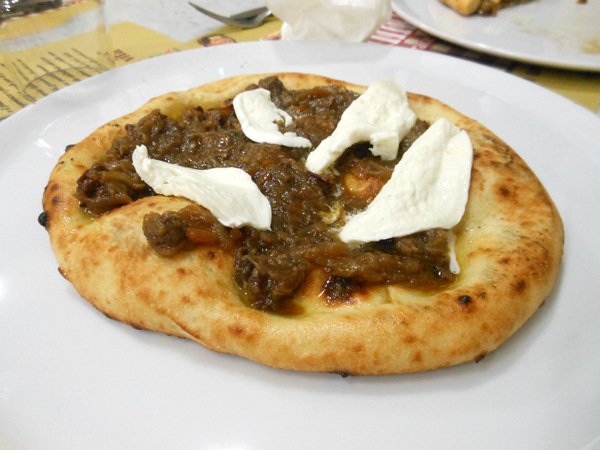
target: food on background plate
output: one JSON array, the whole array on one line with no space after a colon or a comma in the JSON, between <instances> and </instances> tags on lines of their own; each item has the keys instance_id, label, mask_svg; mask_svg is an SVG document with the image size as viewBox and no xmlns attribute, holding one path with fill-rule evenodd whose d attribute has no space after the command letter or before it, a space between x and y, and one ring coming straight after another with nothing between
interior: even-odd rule
<instances>
[{"instance_id":1,"label":"food on background plate","mask_svg":"<svg viewBox=\"0 0 600 450\"><path fill-rule=\"evenodd\" d=\"M470 15L476 13L483 15L495 15L502 8L528 2L533 0L440 0L461 14L466 15Z\"/></svg>"},{"instance_id":2,"label":"food on background plate","mask_svg":"<svg viewBox=\"0 0 600 450\"><path fill-rule=\"evenodd\" d=\"M157 97L134 112L106 124L63 154L51 175L43 197L45 224L63 276L93 305L109 317L137 327L191 339L214 351L239 355L275 368L360 375L417 372L479 360L511 336L538 308L552 289L562 256L563 232L561 219L546 190L522 159L488 129L433 98L406 92L392 80L380 80L366 87L309 74L282 73L266 75L244 75Z\"/></svg>"}]
</instances>

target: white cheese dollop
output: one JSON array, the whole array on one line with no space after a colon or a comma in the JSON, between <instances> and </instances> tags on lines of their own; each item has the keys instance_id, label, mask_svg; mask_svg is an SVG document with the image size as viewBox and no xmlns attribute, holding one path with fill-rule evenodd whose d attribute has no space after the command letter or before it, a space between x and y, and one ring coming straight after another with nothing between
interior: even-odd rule
<instances>
[{"instance_id":1,"label":"white cheese dollop","mask_svg":"<svg viewBox=\"0 0 600 450\"><path fill-rule=\"evenodd\" d=\"M306 163L306 168L315 173L321 173L334 163L339 156L347 149L358 142L369 142L372 146L371 152L385 160L394 159L397 155L399 144L416 122L416 116L409 105L406 93L403 88L391 79L384 79L372 83L367 90L348 107L342 115L340 121L331 136L322 141L316 149L309 154Z\"/></svg>"},{"instance_id":2,"label":"white cheese dollop","mask_svg":"<svg viewBox=\"0 0 600 450\"><path fill-rule=\"evenodd\" d=\"M436 227L447 229L454 227L463 216L468 196L473 153L470 137L443 117L437 121L420 137L416 140L396 166L390 179L364 211L350 218L339 234L341 240L348 243L362 243L404 236Z\"/></svg>"},{"instance_id":3,"label":"white cheese dollop","mask_svg":"<svg viewBox=\"0 0 600 450\"><path fill-rule=\"evenodd\" d=\"M244 133L251 140L258 143L267 143L281 145L289 147L304 147L308 148L312 146L311 142L307 139L299 136L292 132L281 133L278 128L277 123L283 120L286 127L292 123L292 117L284 111L277 108L270 98L270 92L265 89L259 88L252 90L243 92L239 94L234 98L233 103L234 110Z\"/></svg>"},{"instance_id":4,"label":"white cheese dollop","mask_svg":"<svg viewBox=\"0 0 600 450\"><path fill-rule=\"evenodd\" d=\"M259 229L270 229L272 212L268 200L260 191L249 175L241 169L233 168L217 168L205 170L198 170L168 163L148 158L148 150L146 146L142 145L136 147L132 157L134 166L139 176L159 194L185 197L205 207L225 226L234 227L249 225Z\"/></svg>"}]
</instances>

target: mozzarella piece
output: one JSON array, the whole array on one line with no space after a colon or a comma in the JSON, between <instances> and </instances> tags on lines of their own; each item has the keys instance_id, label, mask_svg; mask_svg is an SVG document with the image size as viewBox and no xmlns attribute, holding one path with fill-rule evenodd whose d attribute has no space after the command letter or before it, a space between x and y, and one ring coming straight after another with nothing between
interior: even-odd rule
<instances>
[{"instance_id":1,"label":"mozzarella piece","mask_svg":"<svg viewBox=\"0 0 600 450\"><path fill-rule=\"evenodd\" d=\"M384 79L372 83L366 91L350 105L342 115L340 121L331 136L322 141L320 145L308 155L305 168L315 173L321 173L334 163L343 152L354 144L361 142L370 142L372 154L386 160L394 159L397 155L399 144L416 122L416 116L409 105L406 93L402 87L391 79Z\"/></svg>"},{"instance_id":2,"label":"mozzarella piece","mask_svg":"<svg viewBox=\"0 0 600 450\"><path fill-rule=\"evenodd\" d=\"M404 236L436 227L447 229L454 227L463 216L468 196L473 153L471 142L466 132L461 130L442 117L432 125L420 138L416 140L394 169L391 178L364 211L350 218L339 234L341 240L348 243L362 243Z\"/></svg>"},{"instance_id":3,"label":"mozzarella piece","mask_svg":"<svg viewBox=\"0 0 600 450\"><path fill-rule=\"evenodd\" d=\"M132 157L134 166L139 176L159 194L185 197L205 207L224 225L229 227L252 226L258 229L269 229L271 225L272 210L267 199L260 191L249 175L241 169L233 168L217 168L205 170L193 169L148 158L148 148L144 145L136 147Z\"/></svg>"},{"instance_id":4,"label":"mozzarella piece","mask_svg":"<svg viewBox=\"0 0 600 450\"><path fill-rule=\"evenodd\" d=\"M270 92L265 89L259 88L252 90L243 92L239 94L234 98L233 103L234 110L244 133L251 140L258 143L267 143L281 145L289 147L312 147L311 143L308 139L298 136L292 132L281 133L278 128L277 123L283 120L286 127L292 123L292 117L284 111L277 108L270 98Z\"/></svg>"}]
</instances>

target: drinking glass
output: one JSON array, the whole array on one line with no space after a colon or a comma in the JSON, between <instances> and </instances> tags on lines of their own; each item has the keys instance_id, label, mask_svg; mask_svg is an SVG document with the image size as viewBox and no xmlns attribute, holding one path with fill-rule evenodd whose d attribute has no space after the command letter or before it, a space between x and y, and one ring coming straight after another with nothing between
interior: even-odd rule
<instances>
[{"instance_id":1,"label":"drinking glass","mask_svg":"<svg viewBox=\"0 0 600 450\"><path fill-rule=\"evenodd\" d=\"M104 0L0 0L0 50L5 68L12 80L28 100L34 101L71 84L107 70L114 67L114 60L111 46L105 23Z\"/></svg>"}]
</instances>

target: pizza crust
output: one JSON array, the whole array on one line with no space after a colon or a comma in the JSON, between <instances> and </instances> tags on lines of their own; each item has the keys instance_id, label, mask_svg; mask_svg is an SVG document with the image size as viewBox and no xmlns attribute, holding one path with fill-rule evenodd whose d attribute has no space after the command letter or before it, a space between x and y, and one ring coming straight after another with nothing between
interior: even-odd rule
<instances>
[{"instance_id":1,"label":"pizza crust","mask_svg":"<svg viewBox=\"0 0 600 450\"><path fill-rule=\"evenodd\" d=\"M446 4L456 11L463 15L470 15L476 12L486 15L495 15L497 10L502 8L520 3L524 3L532 0L439 0Z\"/></svg>"},{"instance_id":2,"label":"pizza crust","mask_svg":"<svg viewBox=\"0 0 600 450\"><path fill-rule=\"evenodd\" d=\"M62 273L84 298L109 317L141 329L148 329L193 340L211 350L238 355L275 368L363 375L417 372L478 360L509 338L540 306L549 293L558 272L563 249L563 229L560 216L545 189L523 160L485 127L436 100L409 92L410 105L420 118L432 123L442 116L469 133L475 150L469 200L463 220L454 228L458 258L462 271L456 283L442 292L424 293L388 284L358 291L350 303L328 303L320 296L325 275L315 270L297 293L296 302L304 308L303 315L285 316L258 311L246 305L231 274L232 256L217 247L202 247L164 259L150 248L141 230L145 213L178 210L192 202L185 199L159 196L147 197L93 219L79 207L74 195L77 178L109 148L114 137L124 134L124 125L136 122L155 108L175 118L191 105L216 106L267 75L244 75L204 85L186 92L170 93L152 100L138 110L103 126L62 155L51 176L42 201L48 217L47 230ZM366 88L307 74L277 74L288 88L306 88L318 85L341 84L360 93Z\"/></svg>"},{"instance_id":3,"label":"pizza crust","mask_svg":"<svg viewBox=\"0 0 600 450\"><path fill-rule=\"evenodd\" d=\"M459 13L464 15L468 15L472 14L477 11L481 4L481 0L440 0L446 4Z\"/></svg>"}]
</instances>

